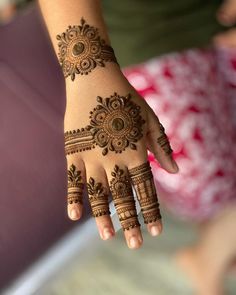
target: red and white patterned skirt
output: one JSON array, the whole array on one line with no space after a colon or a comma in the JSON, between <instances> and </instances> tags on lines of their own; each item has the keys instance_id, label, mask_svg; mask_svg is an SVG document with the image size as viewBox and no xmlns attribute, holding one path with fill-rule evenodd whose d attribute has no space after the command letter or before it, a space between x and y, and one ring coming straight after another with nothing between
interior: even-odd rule
<instances>
[{"instance_id":1,"label":"red and white patterned skirt","mask_svg":"<svg viewBox=\"0 0 236 295\"><path fill-rule=\"evenodd\" d=\"M236 199L236 174L235 167L236 161L235 150L236 134L235 130L236 124L236 52L208 49L194 49L178 53L168 54L128 68L124 69L124 73L130 82L145 99L155 112L164 126L174 152L174 156L180 168L180 173L171 175L162 169L150 153L149 158L152 165L154 177L159 189L161 202L173 213L179 217L199 221L209 218L213 214L227 202Z\"/></svg>"}]
</instances>

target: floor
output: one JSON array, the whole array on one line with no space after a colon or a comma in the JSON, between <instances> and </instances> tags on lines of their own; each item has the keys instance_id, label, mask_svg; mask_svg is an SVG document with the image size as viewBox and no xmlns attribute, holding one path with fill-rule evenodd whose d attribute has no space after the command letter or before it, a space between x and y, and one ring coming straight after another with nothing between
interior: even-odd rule
<instances>
[{"instance_id":1,"label":"floor","mask_svg":"<svg viewBox=\"0 0 236 295\"><path fill-rule=\"evenodd\" d=\"M34 294L37 295L95 295L152 295L156 294L161 295L187 295L194 294L190 283L174 263L172 259L174 252L182 245L186 245L193 242L196 237L196 231L193 225L191 225L177 221L168 215L164 216L165 230L160 238L151 238L144 229L143 233L145 242L141 250L132 251L127 248L124 242L122 232L118 232L114 240L107 242L100 241L97 236L92 240L83 255L77 255L59 271L57 275L52 278ZM236 294L236 285L232 278L227 279L227 294L231 295Z\"/></svg>"}]
</instances>

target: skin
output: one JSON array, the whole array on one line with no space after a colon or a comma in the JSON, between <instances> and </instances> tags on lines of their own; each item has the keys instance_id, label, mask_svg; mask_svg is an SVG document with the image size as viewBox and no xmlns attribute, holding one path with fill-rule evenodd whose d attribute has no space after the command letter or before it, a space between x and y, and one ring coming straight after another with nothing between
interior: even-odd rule
<instances>
[{"instance_id":1,"label":"skin","mask_svg":"<svg viewBox=\"0 0 236 295\"><path fill-rule=\"evenodd\" d=\"M236 0L226 0L228 1L224 1L222 5L219 9L216 15L217 18L220 23L225 26L229 27L233 26L236 22ZM235 48L236 46L236 29L234 28L229 28L226 32L216 35L213 40L214 44L218 47L231 48Z\"/></svg>"},{"instance_id":2,"label":"skin","mask_svg":"<svg viewBox=\"0 0 236 295\"><path fill-rule=\"evenodd\" d=\"M67 100L64 124L65 131L77 129L87 125L89 122L88 114L96 105L96 96L107 97L116 92L124 96L129 93L132 95L133 101L141 107L141 115L146 122L143 131L143 136L137 143L137 150L126 149L122 154L108 153L104 158L99 147L87 152L83 152L70 155L67 156L67 163L69 168L73 163L81 172L82 178L84 183L88 182L90 176L101 182L109 191L109 183L111 180L111 173L115 165L125 170L133 168L146 162L147 160L147 149L153 152L162 167L169 173L178 173L178 167L171 155L167 155L163 149L157 143L157 138L161 135L159 121L153 111L129 83L124 76L117 63L107 62L105 67L98 67L87 75L76 75L75 80L65 79ZM68 1L64 0L39 0L40 7L53 45L56 53L58 51L56 35L64 32L69 25L75 25L80 23L81 17L85 19L88 24L99 29L99 34L109 46L110 42L103 19L99 0L72 0ZM102 216L95 218L100 236L104 240L112 238L115 234L112 222L109 216ZM138 249L142 244L143 240L140 228L137 227L123 232L129 249ZM81 204L68 204L68 215L71 219L76 221L80 219L82 215L83 207ZM152 236L156 236L160 234L162 230L162 223L160 219L159 221L147 224L147 229Z\"/></svg>"}]
</instances>

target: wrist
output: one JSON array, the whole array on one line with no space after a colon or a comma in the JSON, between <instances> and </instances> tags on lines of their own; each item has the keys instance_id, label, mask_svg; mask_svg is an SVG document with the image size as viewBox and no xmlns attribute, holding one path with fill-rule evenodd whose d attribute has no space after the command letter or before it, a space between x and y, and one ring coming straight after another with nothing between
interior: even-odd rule
<instances>
[{"instance_id":1,"label":"wrist","mask_svg":"<svg viewBox=\"0 0 236 295\"><path fill-rule=\"evenodd\" d=\"M105 91L111 91L113 92L123 88L127 88L127 84L129 84L127 80L123 74L118 64L112 63L106 63L105 67L101 67L96 69L87 75L77 75L73 82L69 77L65 79L67 96L73 93L77 95L80 94L80 97L83 93L87 98L87 93L94 93L94 95L101 95Z\"/></svg>"}]
</instances>

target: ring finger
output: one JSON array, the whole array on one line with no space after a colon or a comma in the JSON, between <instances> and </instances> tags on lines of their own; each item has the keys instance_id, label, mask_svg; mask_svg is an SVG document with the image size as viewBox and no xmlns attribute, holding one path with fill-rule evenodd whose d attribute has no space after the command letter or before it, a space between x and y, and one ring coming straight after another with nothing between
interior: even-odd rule
<instances>
[{"instance_id":1,"label":"ring finger","mask_svg":"<svg viewBox=\"0 0 236 295\"><path fill-rule=\"evenodd\" d=\"M151 169L149 162L145 162L137 166L129 168L129 173L130 177L138 198L143 216L145 225L147 223L147 228L149 232L152 236L156 236L161 233L162 229L161 215L160 213L158 200L155 186Z\"/></svg>"},{"instance_id":2,"label":"ring finger","mask_svg":"<svg viewBox=\"0 0 236 295\"><path fill-rule=\"evenodd\" d=\"M120 166L116 165L112 170L107 169L110 189L116 210L122 227L124 231L124 234L128 247L132 249L136 249L140 247L143 241L142 236L140 229L140 224L138 220L134 197L133 198L132 188L128 174L128 169L124 166Z\"/></svg>"}]
</instances>

